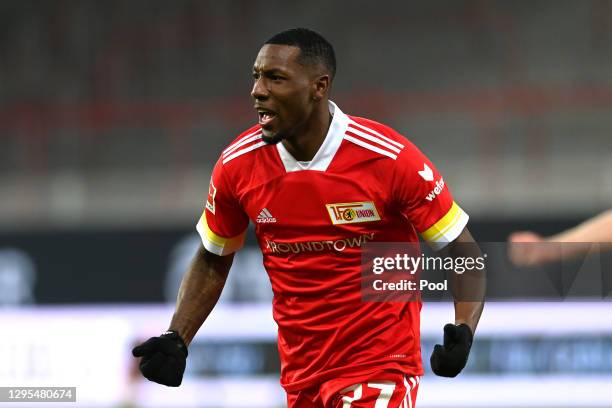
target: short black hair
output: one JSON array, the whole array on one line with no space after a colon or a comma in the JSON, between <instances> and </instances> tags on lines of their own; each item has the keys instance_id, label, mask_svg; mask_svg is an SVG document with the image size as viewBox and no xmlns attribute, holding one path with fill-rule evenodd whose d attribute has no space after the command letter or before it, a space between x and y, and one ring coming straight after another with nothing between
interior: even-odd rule
<instances>
[{"instance_id":1,"label":"short black hair","mask_svg":"<svg viewBox=\"0 0 612 408\"><path fill-rule=\"evenodd\" d=\"M305 28L293 28L282 31L276 34L264 43L269 44L295 46L301 49L300 58L301 65L314 65L321 63L330 72L332 80L336 72L336 61L334 49L330 43L320 34L312 30Z\"/></svg>"}]
</instances>

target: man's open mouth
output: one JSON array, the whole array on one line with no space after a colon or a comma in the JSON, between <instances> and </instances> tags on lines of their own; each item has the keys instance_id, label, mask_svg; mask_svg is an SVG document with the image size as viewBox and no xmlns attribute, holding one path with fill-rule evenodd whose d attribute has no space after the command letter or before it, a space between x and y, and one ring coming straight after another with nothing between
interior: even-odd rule
<instances>
[{"instance_id":1,"label":"man's open mouth","mask_svg":"<svg viewBox=\"0 0 612 408\"><path fill-rule=\"evenodd\" d=\"M265 126L269 124L277 116L276 113L268 110L258 109L259 121L260 126Z\"/></svg>"}]
</instances>

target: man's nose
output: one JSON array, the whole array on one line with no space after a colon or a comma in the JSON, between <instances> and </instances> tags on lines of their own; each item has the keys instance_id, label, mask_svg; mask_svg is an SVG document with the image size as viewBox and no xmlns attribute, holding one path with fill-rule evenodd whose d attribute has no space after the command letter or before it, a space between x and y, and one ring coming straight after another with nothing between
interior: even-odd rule
<instances>
[{"instance_id":1,"label":"man's nose","mask_svg":"<svg viewBox=\"0 0 612 408\"><path fill-rule=\"evenodd\" d=\"M255 82L252 89L251 94L252 97L257 100L264 99L268 97L269 93L264 80L262 79L264 78L258 78Z\"/></svg>"}]
</instances>

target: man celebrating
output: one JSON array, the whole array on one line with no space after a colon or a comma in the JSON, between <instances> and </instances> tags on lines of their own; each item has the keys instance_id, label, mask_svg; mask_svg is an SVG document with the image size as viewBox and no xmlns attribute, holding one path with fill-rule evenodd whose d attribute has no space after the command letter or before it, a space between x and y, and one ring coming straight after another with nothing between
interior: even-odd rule
<instances>
[{"instance_id":1,"label":"man celebrating","mask_svg":"<svg viewBox=\"0 0 612 408\"><path fill-rule=\"evenodd\" d=\"M203 243L183 280L169 331L134 348L133 354L142 357L140 368L147 379L170 386L181 385L188 345L217 302L236 252L242 246L249 220L253 221L274 294L273 316L278 325L278 345L281 361L281 380L290 407L414 407L422 369L419 333L420 302L362 302L360 291L361 245L367 242L418 242L417 231L434 249L447 251L452 256L475 255L455 244L475 242L465 227L469 218L453 200L447 186L430 161L404 137L388 127L373 121L345 114L327 97L337 68L333 48L322 36L308 29L292 29L277 34L265 43L254 62L252 96L260 122L237 137L222 153L214 169L204 212L197 226ZM437 375L455 377L465 366L483 303L455 299L455 323L444 327L444 345L436 346L431 357L432 368Z\"/></svg>"}]
</instances>

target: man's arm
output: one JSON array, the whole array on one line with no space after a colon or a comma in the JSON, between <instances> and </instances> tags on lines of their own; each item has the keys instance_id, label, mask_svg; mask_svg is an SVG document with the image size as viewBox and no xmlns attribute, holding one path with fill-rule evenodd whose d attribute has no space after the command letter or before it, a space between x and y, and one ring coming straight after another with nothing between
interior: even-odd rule
<instances>
[{"instance_id":1,"label":"man's arm","mask_svg":"<svg viewBox=\"0 0 612 408\"><path fill-rule=\"evenodd\" d=\"M444 326L444 333L443 344L436 344L429 360L434 374L446 377L454 377L460 373L467 363L474 336L484 305L484 300L486 285L486 270L471 269L460 274L453 271L451 275L451 288L454 299L455 311L455 324L448 324ZM443 257L449 256L455 258L462 257L475 259L482 256L481 252L468 230L464 228L460 235L440 252Z\"/></svg>"},{"instance_id":2,"label":"man's arm","mask_svg":"<svg viewBox=\"0 0 612 408\"><path fill-rule=\"evenodd\" d=\"M169 330L178 332L188 346L197 332L216 304L220 296L233 261L234 254L219 256L207 251L201 244L187 272L183 278L178 295L176 309L170 324Z\"/></svg>"},{"instance_id":3,"label":"man's arm","mask_svg":"<svg viewBox=\"0 0 612 408\"><path fill-rule=\"evenodd\" d=\"M147 379L164 385L176 387L181 384L186 365L188 353L187 347L191 342L197 331L208 316L217 302L220 296L233 260L233 253L226 256L218 256L208 251L201 245L182 281L177 300L177 306L168 331L157 337L152 337L132 350L133 357L140 357L139 367L141 372Z\"/></svg>"},{"instance_id":4,"label":"man's arm","mask_svg":"<svg viewBox=\"0 0 612 408\"><path fill-rule=\"evenodd\" d=\"M455 325L467 324L474 334L484 307L484 302L486 287L486 270L479 271L473 270L461 274L451 273L451 285L454 298L455 312ZM461 234L452 242L445 247L441 252L445 256L449 256L454 258L461 257L475 259L482 256L480 249L467 228L464 228Z\"/></svg>"},{"instance_id":5,"label":"man's arm","mask_svg":"<svg viewBox=\"0 0 612 408\"><path fill-rule=\"evenodd\" d=\"M587 253L592 249L591 243L601 244L596 247L601 250L612 250L612 210L608 210L570 229L549 237L543 237L531 231L519 231L510 235L508 253L510 259L514 264L522 266L531 266L559 260L563 257L568 257L580 255ZM562 244L566 242L570 245L559 246L554 244Z\"/></svg>"},{"instance_id":6,"label":"man's arm","mask_svg":"<svg viewBox=\"0 0 612 408\"><path fill-rule=\"evenodd\" d=\"M608 243L612 242L612 210L608 210L572 228L547 238L543 239L550 242L578 242L601 243Z\"/></svg>"}]
</instances>

